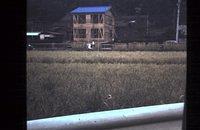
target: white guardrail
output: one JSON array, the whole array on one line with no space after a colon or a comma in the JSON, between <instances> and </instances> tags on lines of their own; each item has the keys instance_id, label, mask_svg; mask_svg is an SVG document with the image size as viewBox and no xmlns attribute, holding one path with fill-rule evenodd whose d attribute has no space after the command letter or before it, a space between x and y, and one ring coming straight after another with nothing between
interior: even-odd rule
<instances>
[{"instance_id":1,"label":"white guardrail","mask_svg":"<svg viewBox=\"0 0 200 130\"><path fill-rule=\"evenodd\" d=\"M115 110L97 112L80 114L65 116L48 118L44 119L40 119L27 121L27 130L82 130L101 129L124 130L181 130L182 124L183 113L184 103L175 103L173 104L169 104L149 106L135 108L131 108Z\"/></svg>"}]
</instances>

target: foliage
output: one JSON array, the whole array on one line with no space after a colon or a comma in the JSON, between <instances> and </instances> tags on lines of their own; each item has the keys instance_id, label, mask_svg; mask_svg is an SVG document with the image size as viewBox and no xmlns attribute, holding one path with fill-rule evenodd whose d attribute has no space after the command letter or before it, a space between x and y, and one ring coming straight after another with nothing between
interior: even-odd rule
<instances>
[{"instance_id":1,"label":"foliage","mask_svg":"<svg viewBox=\"0 0 200 130\"><path fill-rule=\"evenodd\" d=\"M156 43L152 43L152 42L147 44L143 42L144 43L140 42L133 42L135 43L130 43L126 44L122 43L118 43L114 45L114 50L119 51L186 51L187 47L186 49L186 44L184 43L179 44L169 43L160 44L155 42Z\"/></svg>"},{"instance_id":2,"label":"foliage","mask_svg":"<svg viewBox=\"0 0 200 130\"><path fill-rule=\"evenodd\" d=\"M141 13L139 14L149 14L151 23L156 23L157 26L163 26L169 25L173 26L176 24L172 24L176 21L176 6L177 0L153 0L155 1L149 0L112 0L108 1L102 0L53 0L28 0L27 3L27 13L28 19L36 19L41 20L43 19L48 21L51 23L57 21L65 15L66 13L79 6L89 6L108 5L112 5L114 14L119 16L122 15L135 15L136 13L137 8L141 8ZM186 24L186 0L182 0L181 13L181 19L180 20L181 24Z\"/></svg>"}]
</instances>

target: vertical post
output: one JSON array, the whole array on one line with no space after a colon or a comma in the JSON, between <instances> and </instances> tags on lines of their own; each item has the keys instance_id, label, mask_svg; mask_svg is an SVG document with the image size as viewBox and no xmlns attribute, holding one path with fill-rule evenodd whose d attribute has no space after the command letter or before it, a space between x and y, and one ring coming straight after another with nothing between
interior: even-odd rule
<instances>
[{"instance_id":1,"label":"vertical post","mask_svg":"<svg viewBox=\"0 0 200 130\"><path fill-rule=\"evenodd\" d=\"M86 29L86 38L88 43L92 40L91 35L91 27L89 27L86 25L88 27L84 28ZM91 23L91 15L86 14L85 16L86 18L86 23Z\"/></svg>"},{"instance_id":2,"label":"vertical post","mask_svg":"<svg viewBox=\"0 0 200 130\"><path fill-rule=\"evenodd\" d=\"M100 43L98 41L98 52L99 50L99 45Z\"/></svg>"},{"instance_id":3,"label":"vertical post","mask_svg":"<svg viewBox=\"0 0 200 130\"><path fill-rule=\"evenodd\" d=\"M149 29L149 25L148 14L147 16L147 35L148 37Z\"/></svg>"},{"instance_id":4,"label":"vertical post","mask_svg":"<svg viewBox=\"0 0 200 130\"><path fill-rule=\"evenodd\" d=\"M178 0L177 7L177 19L176 32L176 41L178 44L179 40L178 42L179 38L179 20L180 12L180 8L181 0Z\"/></svg>"},{"instance_id":5,"label":"vertical post","mask_svg":"<svg viewBox=\"0 0 200 130\"><path fill-rule=\"evenodd\" d=\"M149 27L148 14L146 16L146 45L148 42L148 37Z\"/></svg>"}]
</instances>

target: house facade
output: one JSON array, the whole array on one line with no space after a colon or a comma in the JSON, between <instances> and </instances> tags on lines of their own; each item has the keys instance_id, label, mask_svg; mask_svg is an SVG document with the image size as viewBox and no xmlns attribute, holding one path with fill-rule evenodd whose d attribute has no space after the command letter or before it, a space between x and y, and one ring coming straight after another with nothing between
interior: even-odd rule
<instances>
[{"instance_id":1,"label":"house facade","mask_svg":"<svg viewBox=\"0 0 200 130\"><path fill-rule=\"evenodd\" d=\"M73 41L76 42L82 43L83 42L91 42L93 41L98 43L105 42L111 42L114 38L114 18L110 10L112 8L109 6L99 6L95 7L79 7L75 9L72 11L71 12L73 19Z\"/></svg>"}]
</instances>

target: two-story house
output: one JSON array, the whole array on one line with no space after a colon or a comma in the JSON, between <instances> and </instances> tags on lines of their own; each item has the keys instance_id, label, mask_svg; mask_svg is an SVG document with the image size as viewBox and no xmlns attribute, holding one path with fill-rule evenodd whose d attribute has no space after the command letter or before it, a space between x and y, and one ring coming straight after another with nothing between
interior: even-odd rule
<instances>
[{"instance_id":1,"label":"two-story house","mask_svg":"<svg viewBox=\"0 0 200 130\"><path fill-rule=\"evenodd\" d=\"M93 41L97 43L108 42L112 41L114 38L114 18L110 10L112 8L109 6L97 6L95 7L79 7L70 12L72 13L73 19L73 41L78 43L91 42Z\"/></svg>"}]
</instances>

